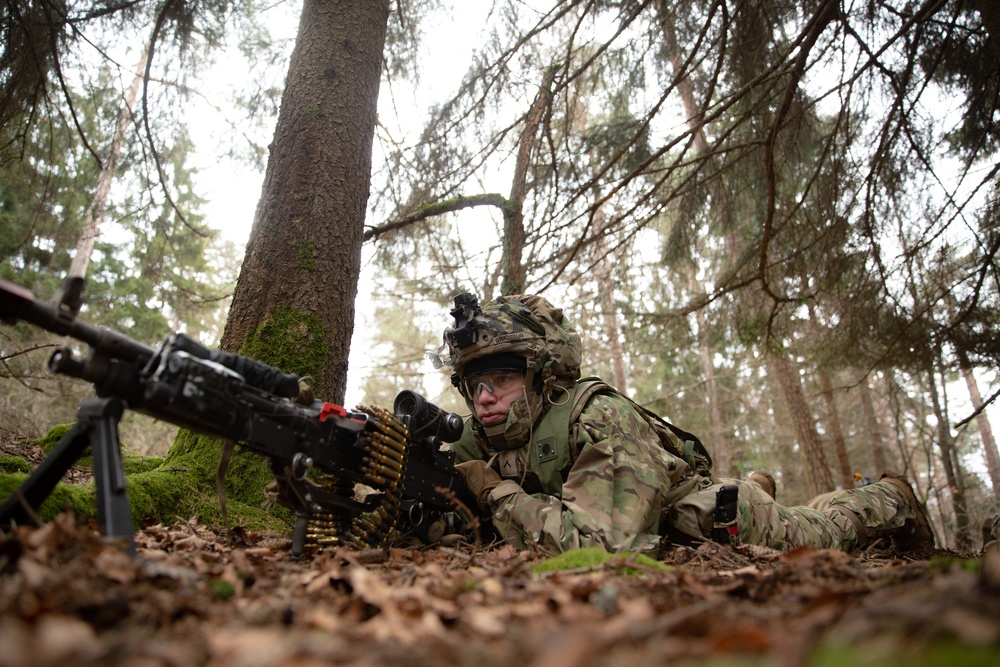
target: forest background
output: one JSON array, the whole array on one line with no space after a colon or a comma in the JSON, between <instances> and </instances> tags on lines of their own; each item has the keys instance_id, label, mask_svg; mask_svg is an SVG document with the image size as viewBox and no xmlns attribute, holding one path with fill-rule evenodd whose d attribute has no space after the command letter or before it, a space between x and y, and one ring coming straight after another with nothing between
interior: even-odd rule
<instances>
[{"instance_id":1,"label":"forest background","mask_svg":"<svg viewBox=\"0 0 1000 667\"><path fill-rule=\"evenodd\" d=\"M940 545L971 549L1000 496L1000 462L985 406L999 395L997 131L1000 12L987 0L784 2L780 0L492 2L470 17L464 4L432 1L262 3L247 1L94 2L3 0L0 63L0 274L47 298L68 272L88 276L84 317L151 344L171 329L229 349L254 349L263 360L314 377L323 397L388 407L398 389L416 389L450 410L467 411L425 356L438 347L453 295L539 292L564 307L586 342L587 374L598 374L707 443L721 473L742 478L759 468L776 475L780 501L791 504L888 468L906 472L930 507ZM39 437L54 423L70 421L90 386L45 373L45 359L55 343L24 326L1 328L2 429L19 437ZM238 197L259 202L245 252L218 232L195 161L206 154L266 171L262 185L241 184ZM320 359L289 358L257 334L287 306L307 315L299 324L326 347ZM131 415L122 439L140 452L165 455L174 440L172 429ZM461 42L440 25L459 25L472 50L446 67L428 57L437 41ZM301 17L296 37L278 40L270 29ZM220 61L227 65L222 80L205 78ZM230 129L204 137L221 119Z\"/></svg>"}]
</instances>

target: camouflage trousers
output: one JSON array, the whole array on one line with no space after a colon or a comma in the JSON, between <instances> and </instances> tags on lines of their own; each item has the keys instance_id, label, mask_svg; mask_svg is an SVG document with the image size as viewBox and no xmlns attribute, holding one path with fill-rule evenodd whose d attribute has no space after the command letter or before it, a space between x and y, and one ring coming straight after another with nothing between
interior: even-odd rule
<instances>
[{"instance_id":1,"label":"camouflage trousers","mask_svg":"<svg viewBox=\"0 0 1000 667\"><path fill-rule=\"evenodd\" d=\"M819 497L806 506L785 507L779 504L754 482L733 480L721 480L716 483L702 485L701 489L678 502L673 511L676 516L697 515L703 537L710 537L716 494L723 484L738 483L737 520L739 543L756 545L781 550L804 546L852 551L864 547L857 528L861 525L871 537L881 535L903 526L905 521L914 517L915 512L901 492L891 484L880 482L859 488L833 492Z\"/></svg>"}]
</instances>

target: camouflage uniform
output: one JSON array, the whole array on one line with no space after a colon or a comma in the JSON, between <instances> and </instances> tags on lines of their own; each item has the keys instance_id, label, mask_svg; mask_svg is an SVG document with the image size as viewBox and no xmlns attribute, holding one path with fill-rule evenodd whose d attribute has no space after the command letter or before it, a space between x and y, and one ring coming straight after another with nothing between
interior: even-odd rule
<instances>
[{"instance_id":1,"label":"camouflage uniform","mask_svg":"<svg viewBox=\"0 0 1000 667\"><path fill-rule=\"evenodd\" d=\"M457 463L481 459L501 477L488 492L487 503L495 528L506 541L521 547L537 545L552 551L597 545L611 551L657 549L664 534L674 541L703 540L711 536L717 490L733 480L720 480L665 448L663 437L634 403L614 390L591 396L568 426L558 424L565 436L553 446L569 448L565 464L553 475L538 437L552 432L555 411L573 398L579 376L581 344L560 310L538 296L504 297L480 310L474 307L453 310L457 327L446 331L456 387L467 366L490 355L517 352L527 356L527 396L514 403L506 424L488 430L471 417L462 440L454 445ZM830 495L821 507L782 507L756 483L740 481L737 505L738 541L782 550L803 545L851 551L900 528L918 512L898 484L890 480ZM473 398L462 390L474 415Z\"/></svg>"}]
</instances>

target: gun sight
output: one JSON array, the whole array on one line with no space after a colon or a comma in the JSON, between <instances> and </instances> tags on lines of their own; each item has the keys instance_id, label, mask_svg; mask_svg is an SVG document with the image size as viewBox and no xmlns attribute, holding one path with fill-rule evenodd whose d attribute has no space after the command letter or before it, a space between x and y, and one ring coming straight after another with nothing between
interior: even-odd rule
<instances>
[{"instance_id":1,"label":"gun sight","mask_svg":"<svg viewBox=\"0 0 1000 667\"><path fill-rule=\"evenodd\" d=\"M394 411L396 415L404 419L413 439L427 438L436 439L445 442L456 442L461 438L464 427L464 421L458 414L445 411L427 400L419 394L410 390L404 390L399 393L394 402Z\"/></svg>"}]
</instances>

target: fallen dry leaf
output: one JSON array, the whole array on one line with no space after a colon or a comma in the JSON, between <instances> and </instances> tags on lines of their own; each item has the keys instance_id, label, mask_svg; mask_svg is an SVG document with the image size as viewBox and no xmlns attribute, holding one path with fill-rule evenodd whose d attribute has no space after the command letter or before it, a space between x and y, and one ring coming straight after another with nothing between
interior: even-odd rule
<instances>
[{"instance_id":1,"label":"fallen dry leaf","mask_svg":"<svg viewBox=\"0 0 1000 667\"><path fill-rule=\"evenodd\" d=\"M137 559L109 546L90 528L63 514L57 522L0 537L0 637L0 665L18 667L119 664L131 667L373 666L391 664L444 667L655 665L753 660L792 666L809 663L823 645L858 647L862 655L913 654L943 640L1000 657L1000 602L989 574L868 555L861 558L810 548L784 554L711 544L669 551L663 559L675 569L624 574L611 568L540 576L530 571L544 556L507 547L392 548L364 554L337 550L312 553L298 562L291 559L288 537L245 532L234 548L222 532L190 521L148 528L136 534Z\"/></svg>"}]
</instances>

